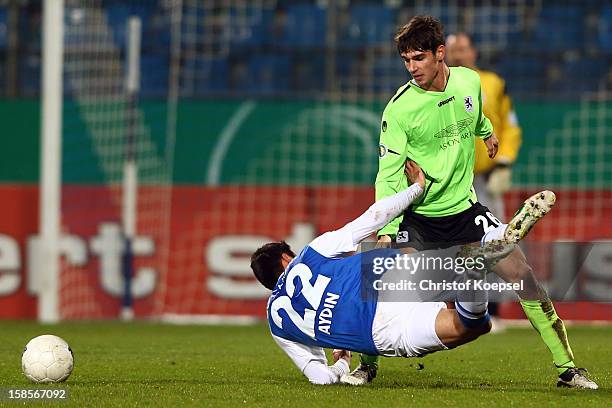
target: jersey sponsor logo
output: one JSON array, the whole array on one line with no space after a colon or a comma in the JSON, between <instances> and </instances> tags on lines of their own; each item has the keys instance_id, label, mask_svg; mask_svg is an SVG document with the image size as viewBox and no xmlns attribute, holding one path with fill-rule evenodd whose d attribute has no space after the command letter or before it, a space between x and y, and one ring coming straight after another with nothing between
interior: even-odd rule
<instances>
[{"instance_id":1,"label":"jersey sponsor logo","mask_svg":"<svg viewBox=\"0 0 612 408\"><path fill-rule=\"evenodd\" d=\"M461 120L456 123L449 126L441 130L434 135L435 138L447 138L456 137L460 135L463 131L471 125L473 121L473 117L469 117Z\"/></svg>"},{"instance_id":2,"label":"jersey sponsor logo","mask_svg":"<svg viewBox=\"0 0 612 408\"><path fill-rule=\"evenodd\" d=\"M408 231L398 231L397 237L396 238L396 242L399 243L404 243L409 242L409 235Z\"/></svg>"},{"instance_id":3,"label":"jersey sponsor logo","mask_svg":"<svg viewBox=\"0 0 612 408\"><path fill-rule=\"evenodd\" d=\"M387 147L383 144L380 144L379 147L379 158L381 158L385 157L388 151Z\"/></svg>"},{"instance_id":4,"label":"jersey sponsor logo","mask_svg":"<svg viewBox=\"0 0 612 408\"><path fill-rule=\"evenodd\" d=\"M464 106L466 111L470 113L472 113L474 112L474 108L472 96L465 96L464 99Z\"/></svg>"},{"instance_id":5,"label":"jersey sponsor logo","mask_svg":"<svg viewBox=\"0 0 612 408\"><path fill-rule=\"evenodd\" d=\"M381 127L382 131L382 132L386 132L387 128L387 122L383 120Z\"/></svg>"},{"instance_id":6,"label":"jersey sponsor logo","mask_svg":"<svg viewBox=\"0 0 612 408\"><path fill-rule=\"evenodd\" d=\"M452 96L451 97L445 100L443 100L438 103L438 107L441 107L455 100L455 98L456 97Z\"/></svg>"},{"instance_id":7,"label":"jersey sponsor logo","mask_svg":"<svg viewBox=\"0 0 612 408\"><path fill-rule=\"evenodd\" d=\"M444 140L440 145L440 149L442 150L446 150L448 148L459 145L464 141L468 140L474 137L472 135L471 131L467 131L462 133L457 137L452 138Z\"/></svg>"}]
</instances>

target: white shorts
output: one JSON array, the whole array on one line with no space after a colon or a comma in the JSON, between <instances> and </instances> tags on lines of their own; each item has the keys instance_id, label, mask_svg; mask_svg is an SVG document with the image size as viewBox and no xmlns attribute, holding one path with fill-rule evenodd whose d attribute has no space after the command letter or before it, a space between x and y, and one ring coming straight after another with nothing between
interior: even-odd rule
<instances>
[{"instance_id":1,"label":"white shorts","mask_svg":"<svg viewBox=\"0 0 612 408\"><path fill-rule=\"evenodd\" d=\"M372 331L373 341L380 354L389 357L417 357L447 348L439 339L435 330L435 323L438 313L447 306L444 302L378 302L373 324Z\"/></svg>"}]
</instances>

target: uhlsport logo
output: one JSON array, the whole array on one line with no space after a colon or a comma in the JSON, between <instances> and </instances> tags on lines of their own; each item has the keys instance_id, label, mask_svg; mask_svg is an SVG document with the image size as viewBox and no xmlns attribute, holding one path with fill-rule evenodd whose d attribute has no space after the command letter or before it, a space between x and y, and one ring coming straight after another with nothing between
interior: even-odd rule
<instances>
[{"instance_id":1,"label":"uhlsport logo","mask_svg":"<svg viewBox=\"0 0 612 408\"><path fill-rule=\"evenodd\" d=\"M438 103L438 107L441 107L449 103L454 100L456 99L454 98L456 97L452 96L450 98L443 100Z\"/></svg>"},{"instance_id":2,"label":"uhlsport logo","mask_svg":"<svg viewBox=\"0 0 612 408\"><path fill-rule=\"evenodd\" d=\"M387 122L383 120L381 127L382 128L382 132L386 132L387 128Z\"/></svg>"},{"instance_id":3,"label":"uhlsport logo","mask_svg":"<svg viewBox=\"0 0 612 408\"><path fill-rule=\"evenodd\" d=\"M473 103L472 96L465 96L464 99L464 106L466 111L470 113L473 113L474 111L474 107Z\"/></svg>"}]
</instances>

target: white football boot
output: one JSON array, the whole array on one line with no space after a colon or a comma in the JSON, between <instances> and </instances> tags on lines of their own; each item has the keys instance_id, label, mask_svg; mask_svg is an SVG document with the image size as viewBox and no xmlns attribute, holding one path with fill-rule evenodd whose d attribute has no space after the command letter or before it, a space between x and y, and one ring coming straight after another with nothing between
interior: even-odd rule
<instances>
[{"instance_id":1,"label":"white football boot","mask_svg":"<svg viewBox=\"0 0 612 408\"><path fill-rule=\"evenodd\" d=\"M578 388L585 389L598 389L598 385L593 381L586 376L587 370L583 368L577 368L573 367L568 369L560 375L558 381L557 386L560 387Z\"/></svg>"},{"instance_id":2,"label":"white football boot","mask_svg":"<svg viewBox=\"0 0 612 408\"><path fill-rule=\"evenodd\" d=\"M521 208L517 211L508 224L504 234L505 241L509 243L517 243L526 236L535 223L549 212L555 204L556 198L555 194L551 191L545 190L533 195L524 202Z\"/></svg>"}]
</instances>

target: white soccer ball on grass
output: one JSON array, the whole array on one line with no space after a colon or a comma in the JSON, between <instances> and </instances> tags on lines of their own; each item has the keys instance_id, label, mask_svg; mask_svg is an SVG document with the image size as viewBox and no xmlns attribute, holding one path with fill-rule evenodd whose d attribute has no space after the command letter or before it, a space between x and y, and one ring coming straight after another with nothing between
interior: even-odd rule
<instances>
[{"instance_id":1,"label":"white soccer ball on grass","mask_svg":"<svg viewBox=\"0 0 612 408\"><path fill-rule=\"evenodd\" d=\"M22 357L22 371L26 377L36 383L59 382L65 381L70 375L73 369L73 353L67 342L58 336L50 335L41 335L30 340L25 347Z\"/></svg>"}]
</instances>

